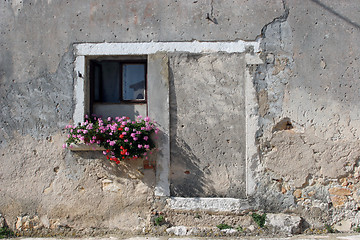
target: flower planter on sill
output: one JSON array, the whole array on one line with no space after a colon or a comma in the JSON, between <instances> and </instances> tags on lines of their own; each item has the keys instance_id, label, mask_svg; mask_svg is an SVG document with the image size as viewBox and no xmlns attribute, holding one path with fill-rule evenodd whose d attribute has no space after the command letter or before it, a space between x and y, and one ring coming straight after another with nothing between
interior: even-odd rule
<instances>
[{"instance_id":1,"label":"flower planter on sill","mask_svg":"<svg viewBox=\"0 0 360 240\"><path fill-rule=\"evenodd\" d=\"M149 117L142 118L142 116L138 116L136 120L132 120L128 117L116 117L115 120L110 117L103 119L92 115L90 119L86 114L85 121L74 126L68 125L64 128L69 130L68 138L63 146L64 148L69 147L73 151L102 151L108 160L113 161L118 165L123 160L143 158L148 159L148 152L155 148L155 144L150 136L154 133L156 134L159 130L151 121ZM143 165L151 166L150 162Z\"/></svg>"},{"instance_id":2,"label":"flower planter on sill","mask_svg":"<svg viewBox=\"0 0 360 240\"><path fill-rule=\"evenodd\" d=\"M90 144L90 145L82 143L76 143L78 144L71 143L69 149L72 151L104 151L105 149L105 148L100 146L96 144Z\"/></svg>"},{"instance_id":3,"label":"flower planter on sill","mask_svg":"<svg viewBox=\"0 0 360 240\"><path fill-rule=\"evenodd\" d=\"M69 148L72 151L103 151L106 149L96 144L92 144L88 145L89 144L80 143L76 144L72 143ZM155 161L143 160L143 169L154 169L156 164Z\"/></svg>"}]
</instances>

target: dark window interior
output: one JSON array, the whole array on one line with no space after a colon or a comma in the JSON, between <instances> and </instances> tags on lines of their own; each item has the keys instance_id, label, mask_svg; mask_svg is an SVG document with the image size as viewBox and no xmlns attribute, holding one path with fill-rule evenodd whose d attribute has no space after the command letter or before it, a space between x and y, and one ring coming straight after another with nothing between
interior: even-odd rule
<instances>
[{"instance_id":1,"label":"dark window interior","mask_svg":"<svg viewBox=\"0 0 360 240\"><path fill-rule=\"evenodd\" d=\"M146 61L138 60L134 61L106 60L90 60L90 73L91 103L146 103L146 80L147 70Z\"/></svg>"}]
</instances>

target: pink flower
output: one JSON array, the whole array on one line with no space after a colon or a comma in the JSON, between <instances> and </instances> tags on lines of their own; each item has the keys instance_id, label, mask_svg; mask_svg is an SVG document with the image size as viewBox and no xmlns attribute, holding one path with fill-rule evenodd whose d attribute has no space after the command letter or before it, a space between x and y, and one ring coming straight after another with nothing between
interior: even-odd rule
<instances>
[{"instance_id":1,"label":"pink flower","mask_svg":"<svg viewBox=\"0 0 360 240\"><path fill-rule=\"evenodd\" d=\"M139 139L136 137L134 137L133 140L136 141Z\"/></svg>"},{"instance_id":2,"label":"pink flower","mask_svg":"<svg viewBox=\"0 0 360 240\"><path fill-rule=\"evenodd\" d=\"M110 146L114 146L116 142L117 141L110 141L109 144Z\"/></svg>"},{"instance_id":3,"label":"pink flower","mask_svg":"<svg viewBox=\"0 0 360 240\"><path fill-rule=\"evenodd\" d=\"M136 134L135 133L131 133L130 136L134 138L135 136L136 138Z\"/></svg>"},{"instance_id":4,"label":"pink flower","mask_svg":"<svg viewBox=\"0 0 360 240\"><path fill-rule=\"evenodd\" d=\"M125 139L124 142L128 142L128 139Z\"/></svg>"},{"instance_id":5,"label":"pink flower","mask_svg":"<svg viewBox=\"0 0 360 240\"><path fill-rule=\"evenodd\" d=\"M68 146L65 144L63 144L62 147L64 149Z\"/></svg>"},{"instance_id":6,"label":"pink flower","mask_svg":"<svg viewBox=\"0 0 360 240\"><path fill-rule=\"evenodd\" d=\"M150 146L148 145L144 145L145 150L146 149L149 149Z\"/></svg>"},{"instance_id":7,"label":"pink flower","mask_svg":"<svg viewBox=\"0 0 360 240\"><path fill-rule=\"evenodd\" d=\"M148 116L144 118L144 120L145 122L149 122L150 120L150 118Z\"/></svg>"},{"instance_id":8,"label":"pink flower","mask_svg":"<svg viewBox=\"0 0 360 240\"><path fill-rule=\"evenodd\" d=\"M148 136L144 136L143 140L144 139L146 142L148 140Z\"/></svg>"},{"instance_id":9,"label":"pink flower","mask_svg":"<svg viewBox=\"0 0 360 240\"><path fill-rule=\"evenodd\" d=\"M138 144L138 147L139 149L143 147L141 144Z\"/></svg>"},{"instance_id":10,"label":"pink flower","mask_svg":"<svg viewBox=\"0 0 360 240\"><path fill-rule=\"evenodd\" d=\"M129 128L127 127L124 128L125 131L129 131Z\"/></svg>"}]
</instances>

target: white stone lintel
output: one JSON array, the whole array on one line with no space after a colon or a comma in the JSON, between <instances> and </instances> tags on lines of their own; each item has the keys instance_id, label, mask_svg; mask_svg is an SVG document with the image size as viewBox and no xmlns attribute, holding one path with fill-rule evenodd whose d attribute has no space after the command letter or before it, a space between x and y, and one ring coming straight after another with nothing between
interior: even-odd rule
<instances>
[{"instance_id":1,"label":"white stone lintel","mask_svg":"<svg viewBox=\"0 0 360 240\"><path fill-rule=\"evenodd\" d=\"M167 203L170 208L176 210L194 210L214 212L231 212L235 213L250 209L251 205L247 199L223 198L192 198L172 197L167 200Z\"/></svg>"},{"instance_id":2,"label":"white stone lintel","mask_svg":"<svg viewBox=\"0 0 360 240\"><path fill-rule=\"evenodd\" d=\"M258 53L260 50L260 41L246 41L238 40L240 41L222 42L201 42L197 41L187 42L151 42L129 43L83 43L74 45L75 49L76 55L79 56L115 55L144 55L153 54L159 52L180 52L203 53L221 52L234 53L240 53L244 52L249 48L253 48L253 52Z\"/></svg>"}]
</instances>

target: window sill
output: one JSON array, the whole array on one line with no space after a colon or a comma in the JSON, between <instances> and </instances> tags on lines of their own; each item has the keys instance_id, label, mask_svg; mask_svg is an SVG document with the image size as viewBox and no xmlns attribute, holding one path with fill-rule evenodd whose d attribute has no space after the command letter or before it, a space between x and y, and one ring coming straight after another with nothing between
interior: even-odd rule
<instances>
[{"instance_id":1,"label":"window sill","mask_svg":"<svg viewBox=\"0 0 360 240\"><path fill-rule=\"evenodd\" d=\"M106 149L103 147L101 147L96 144L92 144L88 145L87 144L81 143L76 144L72 143L69 148L72 151L103 151Z\"/></svg>"},{"instance_id":2,"label":"window sill","mask_svg":"<svg viewBox=\"0 0 360 240\"><path fill-rule=\"evenodd\" d=\"M106 149L103 147L101 147L96 144L92 144L88 145L83 143L79 143L77 144L71 143L69 149L72 151L78 152L85 151L103 151ZM143 169L155 169L156 164L155 161L145 160L143 160Z\"/></svg>"}]
</instances>

